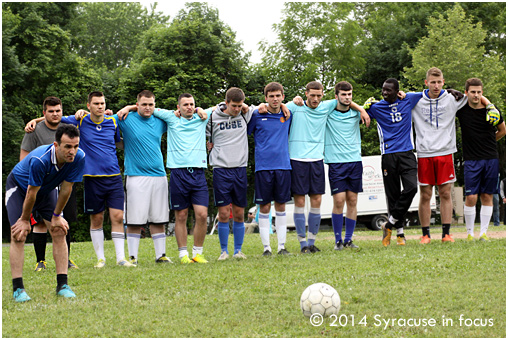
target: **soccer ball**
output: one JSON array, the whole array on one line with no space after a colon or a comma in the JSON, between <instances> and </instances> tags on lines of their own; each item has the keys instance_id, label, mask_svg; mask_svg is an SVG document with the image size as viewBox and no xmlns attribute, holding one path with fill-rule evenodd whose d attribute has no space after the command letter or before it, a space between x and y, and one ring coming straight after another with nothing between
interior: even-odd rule
<instances>
[{"instance_id":1,"label":"soccer ball","mask_svg":"<svg viewBox=\"0 0 508 340\"><path fill-rule=\"evenodd\" d=\"M301 296L300 305L304 316L309 317L314 314L317 313L325 317L327 317L333 314L337 315L340 309L340 297L337 291L329 285L324 283L315 283L305 289Z\"/></svg>"}]
</instances>

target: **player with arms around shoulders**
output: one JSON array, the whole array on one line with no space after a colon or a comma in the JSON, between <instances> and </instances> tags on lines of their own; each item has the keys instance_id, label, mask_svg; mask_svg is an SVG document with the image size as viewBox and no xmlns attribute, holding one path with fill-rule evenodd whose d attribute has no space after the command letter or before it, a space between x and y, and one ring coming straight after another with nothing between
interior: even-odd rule
<instances>
[{"instance_id":1,"label":"player with arms around shoulders","mask_svg":"<svg viewBox=\"0 0 508 340\"><path fill-rule=\"evenodd\" d=\"M467 99L467 104L457 112L457 115L462 133L462 147L464 162L465 195L464 214L469 241L474 240L474 223L476 215L476 205L479 194L481 199L480 222L480 241L488 241L487 232L493 209L493 195L498 193L499 158L497 148L497 142L506 135L505 123L502 117L497 113L498 120L494 120L495 126L489 121L489 109L482 103L483 83L479 78L471 78L466 81L465 87Z\"/></svg>"},{"instance_id":2,"label":"player with arms around shoulders","mask_svg":"<svg viewBox=\"0 0 508 340\"><path fill-rule=\"evenodd\" d=\"M72 298L76 296L69 286L67 281L68 255L65 237L69 227L67 222L62 215L62 211L72 191L73 182L81 182L85 163L85 154L79 147L79 132L76 127L66 124L61 124L54 135L56 140L53 144L40 146L31 152L13 168L6 181L6 191L5 204L11 228L11 241L9 253L9 257L13 282L13 296L16 302L23 302L31 300L24 288L22 276L24 259L24 245L27 235L31 231L30 222L30 214L34 212L40 214L52 237L53 243L53 256L55 261L57 278L57 295L68 298ZM61 184L61 188L58 198L54 189Z\"/></svg>"}]
</instances>

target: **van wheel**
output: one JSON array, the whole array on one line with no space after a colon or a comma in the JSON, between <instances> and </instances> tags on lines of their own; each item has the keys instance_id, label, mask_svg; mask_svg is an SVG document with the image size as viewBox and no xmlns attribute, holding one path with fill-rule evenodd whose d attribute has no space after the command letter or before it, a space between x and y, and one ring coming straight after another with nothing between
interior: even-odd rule
<instances>
[{"instance_id":1,"label":"van wheel","mask_svg":"<svg viewBox=\"0 0 508 340\"><path fill-rule=\"evenodd\" d=\"M382 214L374 216L375 217L371 220L371 224L369 228L369 229L374 230L381 230L382 228L382 224L388 221L388 216L386 215L380 215Z\"/></svg>"}]
</instances>

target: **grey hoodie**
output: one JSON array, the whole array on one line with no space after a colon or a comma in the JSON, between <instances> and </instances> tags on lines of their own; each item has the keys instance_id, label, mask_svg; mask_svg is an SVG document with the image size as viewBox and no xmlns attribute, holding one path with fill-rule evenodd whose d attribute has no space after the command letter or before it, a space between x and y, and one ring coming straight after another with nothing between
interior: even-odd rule
<instances>
[{"instance_id":1,"label":"grey hoodie","mask_svg":"<svg viewBox=\"0 0 508 340\"><path fill-rule=\"evenodd\" d=\"M248 160L248 149L247 124L250 120L253 112L257 107L251 106L246 114L239 113L235 118L222 111L226 109L225 102L219 104L211 115L206 128L206 135L209 142L213 143L213 147L209 155L209 164L214 168L227 168L246 167Z\"/></svg>"},{"instance_id":2,"label":"grey hoodie","mask_svg":"<svg viewBox=\"0 0 508 340\"><path fill-rule=\"evenodd\" d=\"M456 146L456 140L455 119L457 110L464 106L467 102L467 95L457 102L454 97L446 91L442 91L439 97L435 99L431 99L428 95L428 90L425 90L422 97L417 104L412 110L412 114L416 136L416 149L418 158L423 158L441 156L455 153L457 151Z\"/></svg>"}]
</instances>

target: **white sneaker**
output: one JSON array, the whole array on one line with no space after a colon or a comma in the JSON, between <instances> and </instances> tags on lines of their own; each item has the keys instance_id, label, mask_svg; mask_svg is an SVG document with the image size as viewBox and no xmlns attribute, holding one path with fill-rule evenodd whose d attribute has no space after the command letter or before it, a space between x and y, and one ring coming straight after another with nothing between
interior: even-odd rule
<instances>
[{"instance_id":1,"label":"white sneaker","mask_svg":"<svg viewBox=\"0 0 508 340\"><path fill-rule=\"evenodd\" d=\"M244 254L240 251L232 256L234 257L232 258L239 259L247 259L246 255Z\"/></svg>"},{"instance_id":2,"label":"white sneaker","mask_svg":"<svg viewBox=\"0 0 508 340\"><path fill-rule=\"evenodd\" d=\"M220 256L219 255L218 261L222 261L227 259L229 258L229 254L225 251L223 251Z\"/></svg>"},{"instance_id":3,"label":"white sneaker","mask_svg":"<svg viewBox=\"0 0 508 340\"><path fill-rule=\"evenodd\" d=\"M123 259L119 261L118 260L117 265L127 267L136 267L136 265L130 262L125 259Z\"/></svg>"},{"instance_id":4,"label":"white sneaker","mask_svg":"<svg viewBox=\"0 0 508 340\"><path fill-rule=\"evenodd\" d=\"M105 267L105 261L103 259L99 259L99 260L96 265L93 266L96 268L101 268Z\"/></svg>"}]
</instances>

